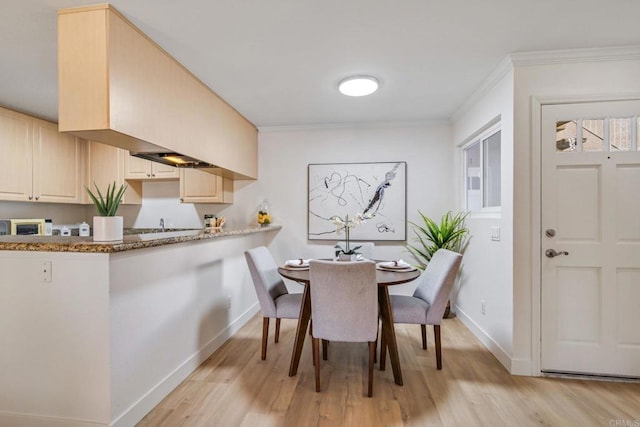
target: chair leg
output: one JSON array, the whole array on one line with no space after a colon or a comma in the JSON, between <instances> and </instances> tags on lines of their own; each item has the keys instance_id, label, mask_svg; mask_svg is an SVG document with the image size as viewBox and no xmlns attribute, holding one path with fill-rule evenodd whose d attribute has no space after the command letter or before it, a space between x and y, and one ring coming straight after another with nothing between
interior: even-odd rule
<instances>
[{"instance_id":1,"label":"chair leg","mask_svg":"<svg viewBox=\"0 0 640 427\"><path fill-rule=\"evenodd\" d=\"M374 342L375 347L374 350L374 364L378 362L377 357L377 352L378 336L376 336L376 338Z\"/></svg>"},{"instance_id":2,"label":"chair leg","mask_svg":"<svg viewBox=\"0 0 640 427\"><path fill-rule=\"evenodd\" d=\"M328 360L328 341L324 339L322 339L322 348L323 360Z\"/></svg>"},{"instance_id":3,"label":"chair leg","mask_svg":"<svg viewBox=\"0 0 640 427\"><path fill-rule=\"evenodd\" d=\"M262 342L261 355L261 359L264 360L266 359L267 351L268 330L269 326L269 318L264 316L263 321Z\"/></svg>"},{"instance_id":4,"label":"chair leg","mask_svg":"<svg viewBox=\"0 0 640 427\"><path fill-rule=\"evenodd\" d=\"M434 331L435 341L436 353L437 369L440 370L442 369L441 342L441 336L440 325L434 325Z\"/></svg>"},{"instance_id":5,"label":"chair leg","mask_svg":"<svg viewBox=\"0 0 640 427\"><path fill-rule=\"evenodd\" d=\"M315 374L316 392L320 392L320 378L319 355L319 338L312 338L312 343L313 357L315 368Z\"/></svg>"},{"instance_id":6,"label":"chair leg","mask_svg":"<svg viewBox=\"0 0 640 427\"><path fill-rule=\"evenodd\" d=\"M426 350L427 349L426 332L426 326L425 324L421 324L422 342L422 348Z\"/></svg>"},{"instance_id":7,"label":"chair leg","mask_svg":"<svg viewBox=\"0 0 640 427\"><path fill-rule=\"evenodd\" d=\"M386 367L386 344L384 332L384 327L383 325L381 329L380 346L380 365L379 367L381 371L384 371Z\"/></svg>"},{"instance_id":8,"label":"chair leg","mask_svg":"<svg viewBox=\"0 0 640 427\"><path fill-rule=\"evenodd\" d=\"M374 361L376 352L376 341L372 342L369 342L369 356L368 379L368 397L372 397L373 372Z\"/></svg>"},{"instance_id":9,"label":"chair leg","mask_svg":"<svg viewBox=\"0 0 640 427\"><path fill-rule=\"evenodd\" d=\"M280 324L281 319L280 318L276 318L276 322L275 337L275 341L273 342L277 343L279 342Z\"/></svg>"}]
</instances>

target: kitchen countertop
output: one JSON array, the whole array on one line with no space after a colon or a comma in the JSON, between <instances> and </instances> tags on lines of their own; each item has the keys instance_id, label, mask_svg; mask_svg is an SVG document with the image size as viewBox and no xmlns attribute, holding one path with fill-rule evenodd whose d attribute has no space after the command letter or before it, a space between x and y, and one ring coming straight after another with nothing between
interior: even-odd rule
<instances>
[{"instance_id":1,"label":"kitchen countertop","mask_svg":"<svg viewBox=\"0 0 640 427\"><path fill-rule=\"evenodd\" d=\"M112 253L151 247L231 236L238 236L277 230L281 228L278 224L264 227L248 227L244 228L215 230L216 229L173 229L162 232L155 229L125 229L123 240L115 242L94 242L92 237L34 236L0 236L0 250L21 251L68 252L101 253Z\"/></svg>"}]
</instances>

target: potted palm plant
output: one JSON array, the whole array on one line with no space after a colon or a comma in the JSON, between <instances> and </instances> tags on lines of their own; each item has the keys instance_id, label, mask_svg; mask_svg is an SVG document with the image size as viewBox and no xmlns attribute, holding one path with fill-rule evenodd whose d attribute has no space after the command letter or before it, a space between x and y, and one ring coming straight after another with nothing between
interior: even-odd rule
<instances>
[{"instance_id":1,"label":"potted palm plant","mask_svg":"<svg viewBox=\"0 0 640 427\"><path fill-rule=\"evenodd\" d=\"M411 254L418 262L417 268L424 270L434 254L439 249L448 249L462 254L466 248L468 242L469 230L465 227L465 222L468 212L460 212L454 215L450 211L441 217L440 224L418 211L419 214L422 219L422 224L411 222L415 236L413 240L413 244L408 244L407 248ZM448 301L444 316L448 317L450 313L450 304Z\"/></svg>"},{"instance_id":2,"label":"potted palm plant","mask_svg":"<svg viewBox=\"0 0 640 427\"><path fill-rule=\"evenodd\" d=\"M103 242L118 241L123 239L123 216L115 216L127 188L127 184L122 184L118 190L116 190L116 183L108 185L107 190L104 196L94 181L95 193L91 191L88 187L85 187L100 216L93 216L93 240Z\"/></svg>"}]
</instances>

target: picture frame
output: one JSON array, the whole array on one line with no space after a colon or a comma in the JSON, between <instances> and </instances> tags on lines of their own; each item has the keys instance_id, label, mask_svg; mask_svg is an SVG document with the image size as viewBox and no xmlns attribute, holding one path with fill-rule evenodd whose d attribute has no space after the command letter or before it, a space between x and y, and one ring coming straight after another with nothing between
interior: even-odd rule
<instances>
[{"instance_id":1,"label":"picture frame","mask_svg":"<svg viewBox=\"0 0 640 427\"><path fill-rule=\"evenodd\" d=\"M406 211L407 165L405 161L389 162L349 163L321 163L308 165L308 240L344 240L344 233L338 234L331 217L336 216L353 218L358 214L372 217L350 229L350 241L406 241Z\"/></svg>"}]
</instances>

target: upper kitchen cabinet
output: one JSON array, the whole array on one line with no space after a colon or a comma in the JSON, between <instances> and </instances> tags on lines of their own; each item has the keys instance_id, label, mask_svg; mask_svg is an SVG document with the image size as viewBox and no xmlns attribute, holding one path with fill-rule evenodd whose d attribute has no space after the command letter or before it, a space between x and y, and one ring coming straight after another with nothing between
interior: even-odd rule
<instances>
[{"instance_id":1,"label":"upper kitchen cabinet","mask_svg":"<svg viewBox=\"0 0 640 427\"><path fill-rule=\"evenodd\" d=\"M125 178L129 180L156 180L179 179L180 175L177 167L170 166L135 157L126 152L124 164L125 166Z\"/></svg>"},{"instance_id":2,"label":"upper kitchen cabinet","mask_svg":"<svg viewBox=\"0 0 640 427\"><path fill-rule=\"evenodd\" d=\"M87 184L93 188L94 183L102 190L115 183L117 188L125 182L125 159L130 156L127 151L119 148L93 141L88 141L87 152ZM122 200L122 204L142 204L142 183L138 181L127 182L127 188Z\"/></svg>"},{"instance_id":3,"label":"upper kitchen cabinet","mask_svg":"<svg viewBox=\"0 0 640 427\"><path fill-rule=\"evenodd\" d=\"M228 204L233 203L233 181L229 178L196 169L184 168L180 170L180 201L183 203L223 203ZM219 170L217 172L221 173L223 171Z\"/></svg>"},{"instance_id":4,"label":"upper kitchen cabinet","mask_svg":"<svg viewBox=\"0 0 640 427\"><path fill-rule=\"evenodd\" d=\"M104 4L62 10L58 11L59 123L62 131L136 152L151 153L178 153L220 168L224 176L234 179L258 179L257 129L246 119L111 6Z\"/></svg>"},{"instance_id":5,"label":"upper kitchen cabinet","mask_svg":"<svg viewBox=\"0 0 640 427\"><path fill-rule=\"evenodd\" d=\"M5 200L18 200L23 201L33 197L32 180L33 163L32 132L32 120L27 116L8 110L0 108L0 139L4 155L0 157L0 192L0 199Z\"/></svg>"},{"instance_id":6,"label":"upper kitchen cabinet","mask_svg":"<svg viewBox=\"0 0 640 427\"><path fill-rule=\"evenodd\" d=\"M84 199L83 189L84 179L84 155L86 142L72 135L59 133L56 124L5 109L0 108L0 137L4 154L0 159L0 168L3 172L0 177L0 200L32 201L65 203L82 203Z\"/></svg>"},{"instance_id":7,"label":"upper kitchen cabinet","mask_svg":"<svg viewBox=\"0 0 640 427\"><path fill-rule=\"evenodd\" d=\"M86 141L69 134L59 133L57 124L37 119L34 119L33 142L33 194L34 200L63 203L83 203L85 196L83 191L84 179L84 160Z\"/></svg>"}]
</instances>

